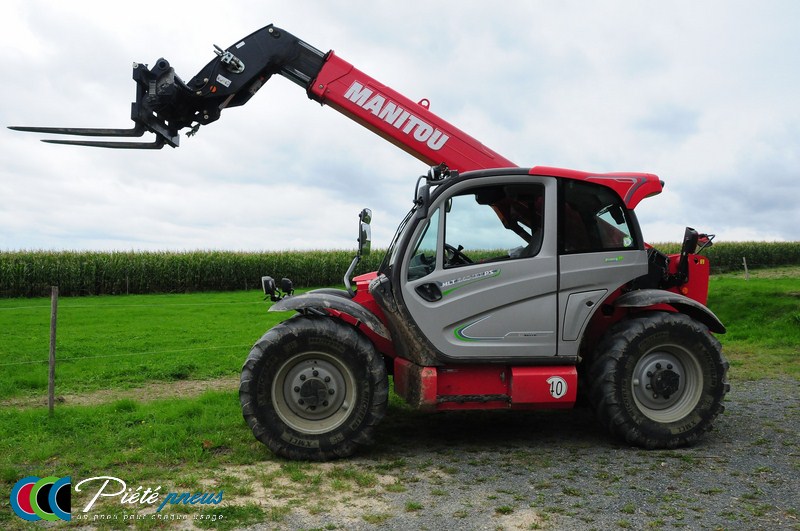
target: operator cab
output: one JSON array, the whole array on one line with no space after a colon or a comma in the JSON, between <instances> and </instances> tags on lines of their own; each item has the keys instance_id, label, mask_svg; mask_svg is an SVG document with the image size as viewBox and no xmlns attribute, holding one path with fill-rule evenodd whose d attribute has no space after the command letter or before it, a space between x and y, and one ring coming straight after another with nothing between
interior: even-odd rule
<instances>
[{"instance_id":1,"label":"operator cab","mask_svg":"<svg viewBox=\"0 0 800 531\"><path fill-rule=\"evenodd\" d=\"M429 180L418 188L416 204L400 227L371 291L386 315L394 338L403 355L424 366L459 362L562 364L576 362L582 330L602 300L627 282L647 272L647 259L635 217L614 190L601 184L554 175L532 174L530 169L503 169L464 173L439 180Z\"/></svg>"}]
</instances>

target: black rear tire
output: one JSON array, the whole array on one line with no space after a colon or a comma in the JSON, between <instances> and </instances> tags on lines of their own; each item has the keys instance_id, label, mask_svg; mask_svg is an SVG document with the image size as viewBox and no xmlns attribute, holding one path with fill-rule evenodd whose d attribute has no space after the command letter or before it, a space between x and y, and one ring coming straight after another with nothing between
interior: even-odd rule
<instances>
[{"instance_id":1,"label":"black rear tire","mask_svg":"<svg viewBox=\"0 0 800 531\"><path fill-rule=\"evenodd\" d=\"M388 381L384 362L370 341L346 324L327 317L297 316L272 328L254 345L242 369L240 389L240 400L244 417L256 438L267 446L276 454L290 459L323 461L352 455L361 447L372 443L375 427L385 415L388 401Z\"/></svg>"},{"instance_id":2,"label":"black rear tire","mask_svg":"<svg viewBox=\"0 0 800 531\"><path fill-rule=\"evenodd\" d=\"M711 428L713 420L725 409L721 402L729 389L727 378L728 363L721 353L721 346L704 325L683 314L662 312L655 312L621 322L613 328L598 347L589 373L591 385L590 398L599 420L614 434L632 444L646 448L672 448L693 444Z\"/></svg>"}]
</instances>

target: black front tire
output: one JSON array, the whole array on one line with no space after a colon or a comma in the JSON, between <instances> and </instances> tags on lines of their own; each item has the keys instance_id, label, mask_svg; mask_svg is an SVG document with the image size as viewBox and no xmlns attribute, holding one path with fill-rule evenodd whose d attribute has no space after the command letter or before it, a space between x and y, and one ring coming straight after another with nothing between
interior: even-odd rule
<instances>
[{"instance_id":1,"label":"black front tire","mask_svg":"<svg viewBox=\"0 0 800 531\"><path fill-rule=\"evenodd\" d=\"M727 377L728 364L721 352L721 346L704 325L683 314L662 312L655 312L621 322L611 330L598 347L589 374L591 384L590 399L600 422L614 434L632 444L646 448L672 448L693 444L711 428L713 420L724 410L723 399L729 388Z\"/></svg>"},{"instance_id":2,"label":"black front tire","mask_svg":"<svg viewBox=\"0 0 800 531\"><path fill-rule=\"evenodd\" d=\"M372 443L375 427L385 415L388 401L388 381L384 362L370 341L346 324L327 317L297 316L272 328L254 345L242 369L240 389L240 400L244 417L256 438L278 455L291 459L321 461L350 456L361 447Z\"/></svg>"}]
</instances>

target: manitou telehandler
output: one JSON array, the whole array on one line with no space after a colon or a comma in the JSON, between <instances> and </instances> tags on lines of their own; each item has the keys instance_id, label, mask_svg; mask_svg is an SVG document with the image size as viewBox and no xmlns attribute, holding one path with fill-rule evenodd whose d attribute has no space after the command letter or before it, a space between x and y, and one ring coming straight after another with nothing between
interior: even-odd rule
<instances>
[{"instance_id":1,"label":"manitou telehandler","mask_svg":"<svg viewBox=\"0 0 800 531\"><path fill-rule=\"evenodd\" d=\"M713 334L726 332L722 323L706 306L710 262L697 254L711 239L687 227L680 254L668 256L645 244L633 210L642 199L660 193L664 184L655 175L639 173L600 174L538 166L521 168L432 113L426 100L414 102L360 71L331 52L324 53L272 24L225 48L190 81L183 82L164 58L151 67L134 63L133 74L137 89L130 129L14 128L34 132L113 137L156 133L155 143L56 139L49 142L116 148L178 147L181 128L195 134L199 126L218 120L223 109L245 104L273 74L280 74L305 89L311 99L332 107L433 167L416 182L411 210L401 222L378 271L350 279L360 257L369 251L371 211L364 209L359 216L358 253L344 279L346 289L321 289L294 296L290 280L262 279L274 311L294 310L297 314L266 332L254 345L242 369L240 395L243 414L255 437L277 454L294 459L324 460L352 455L360 446L369 444L387 408L390 374L397 394L414 407L425 410L571 408L581 392L604 426L627 442L647 448L671 448L696 442L723 410L728 365Z\"/></svg>"}]
</instances>

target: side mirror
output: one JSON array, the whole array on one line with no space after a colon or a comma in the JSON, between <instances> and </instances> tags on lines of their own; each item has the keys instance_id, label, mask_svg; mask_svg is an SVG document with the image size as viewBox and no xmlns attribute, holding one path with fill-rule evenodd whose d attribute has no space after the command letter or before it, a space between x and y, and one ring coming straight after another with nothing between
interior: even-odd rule
<instances>
[{"instance_id":1,"label":"side mirror","mask_svg":"<svg viewBox=\"0 0 800 531\"><path fill-rule=\"evenodd\" d=\"M358 251L359 255L366 255L370 254L371 248L371 229L370 225L372 214L371 210L365 208L359 215L360 222L359 225Z\"/></svg>"},{"instance_id":2,"label":"side mirror","mask_svg":"<svg viewBox=\"0 0 800 531\"><path fill-rule=\"evenodd\" d=\"M699 235L697 231L690 227L686 227L685 232L683 239L681 251L681 256L695 253L698 243L699 239Z\"/></svg>"},{"instance_id":3,"label":"side mirror","mask_svg":"<svg viewBox=\"0 0 800 531\"><path fill-rule=\"evenodd\" d=\"M695 253L698 244L699 236L697 231L690 227L686 227L681 250L677 271L676 273L682 284L688 282L689 274L689 255Z\"/></svg>"},{"instance_id":4,"label":"side mirror","mask_svg":"<svg viewBox=\"0 0 800 531\"><path fill-rule=\"evenodd\" d=\"M361 257L370 253L371 247L371 231L370 224L372 216L372 211L365 207L359 214L359 229L358 248L357 252L344 276L344 283L347 290L351 297L355 296L355 292L351 287L350 278L361 259Z\"/></svg>"},{"instance_id":5,"label":"side mirror","mask_svg":"<svg viewBox=\"0 0 800 531\"><path fill-rule=\"evenodd\" d=\"M362 222L360 224L360 233L358 242L359 244L359 254L364 255L369 255L371 250L371 228L369 224Z\"/></svg>"}]
</instances>

